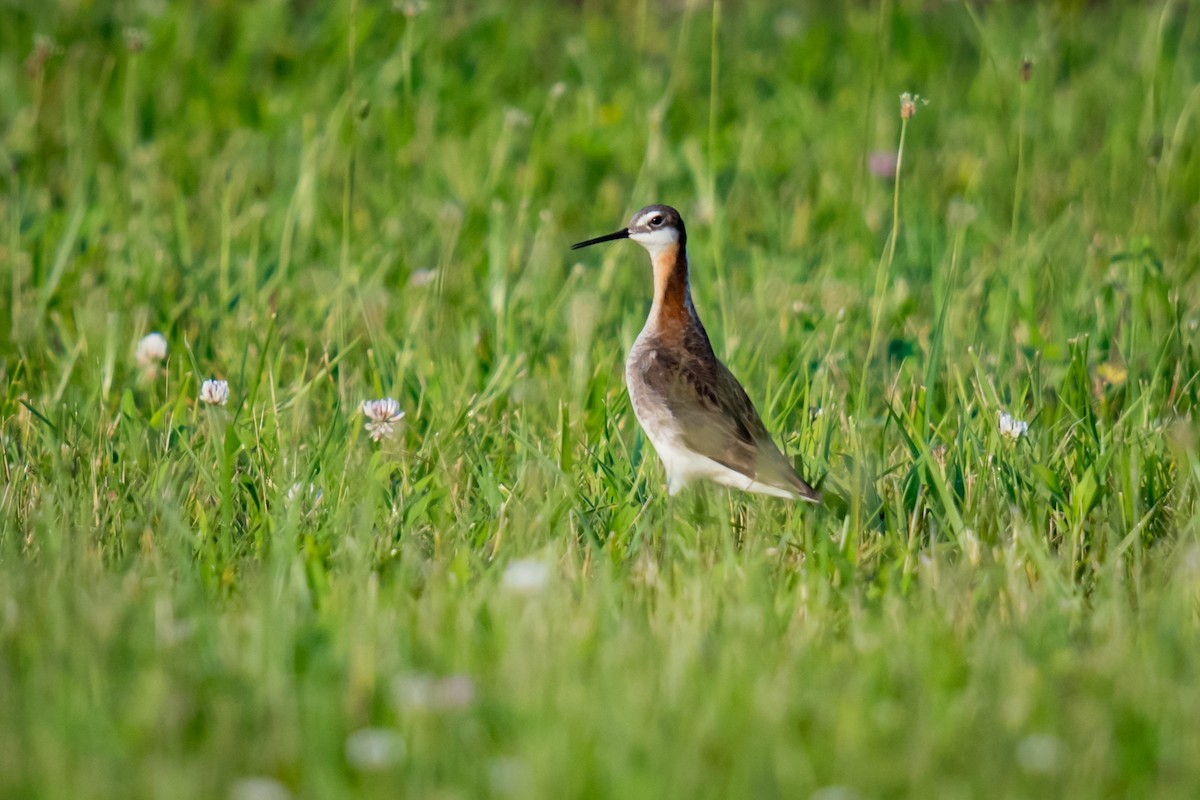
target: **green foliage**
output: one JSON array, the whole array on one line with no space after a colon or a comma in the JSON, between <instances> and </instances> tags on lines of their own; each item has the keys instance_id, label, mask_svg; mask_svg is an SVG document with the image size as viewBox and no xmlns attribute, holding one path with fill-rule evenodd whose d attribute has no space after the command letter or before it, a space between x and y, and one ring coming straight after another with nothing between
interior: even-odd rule
<instances>
[{"instance_id":1,"label":"green foliage","mask_svg":"<svg viewBox=\"0 0 1200 800\"><path fill-rule=\"evenodd\" d=\"M1200 788L1199 450L1194 415L1200 394L1200 15L1183 3L1128 6L724 3L344 3L263 0L242 3L8 3L0 50L0 797L559 797L1194 796ZM688 224L696 303L722 355L828 502L811 508L699 486L673 499L625 397L621 362L643 322L650 289L645 254L628 244L572 255L568 243L611 230L650 201L679 206ZM390 395L406 413L391 437L371 441L359 404ZM897 154L902 91L929 98L906 123L899 182L875 174L871 154ZM136 342L153 330L169 341L165 364L140 366ZM200 385L212 376L229 381L227 406L200 403ZM1001 433L1002 413L1029 424L1020 437Z\"/></svg>"}]
</instances>

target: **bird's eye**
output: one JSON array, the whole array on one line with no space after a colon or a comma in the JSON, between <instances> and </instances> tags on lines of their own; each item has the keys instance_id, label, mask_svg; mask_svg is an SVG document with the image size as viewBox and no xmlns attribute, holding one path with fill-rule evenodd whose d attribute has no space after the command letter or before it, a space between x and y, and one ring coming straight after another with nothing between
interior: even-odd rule
<instances>
[{"instance_id":1,"label":"bird's eye","mask_svg":"<svg viewBox=\"0 0 1200 800\"><path fill-rule=\"evenodd\" d=\"M662 225L664 221L662 215L657 215L650 220L650 225L656 227Z\"/></svg>"}]
</instances>

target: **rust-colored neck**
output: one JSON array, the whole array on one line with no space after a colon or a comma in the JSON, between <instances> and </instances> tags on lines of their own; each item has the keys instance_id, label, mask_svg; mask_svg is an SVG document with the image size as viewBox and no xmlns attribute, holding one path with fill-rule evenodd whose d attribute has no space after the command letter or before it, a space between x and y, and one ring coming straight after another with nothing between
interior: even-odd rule
<instances>
[{"instance_id":1,"label":"rust-colored neck","mask_svg":"<svg viewBox=\"0 0 1200 800\"><path fill-rule=\"evenodd\" d=\"M654 281L654 297L650 317L663 334L669 334L683 331L694 314L688 279L688 264L685 246L677 243L663 249L653 257Z\"/></svg>"}]
</instances>

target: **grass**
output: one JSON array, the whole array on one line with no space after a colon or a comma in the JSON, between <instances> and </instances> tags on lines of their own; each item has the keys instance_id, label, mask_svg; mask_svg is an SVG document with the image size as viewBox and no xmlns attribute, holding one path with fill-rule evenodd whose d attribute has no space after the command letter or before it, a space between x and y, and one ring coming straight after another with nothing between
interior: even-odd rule
<instances>
[{"instance_id":1,"label":"grass","mask_svg":"<svg viewBox=\"0 0 1200 800\"><path fill-rule=\"evenodd\" d=\"M1200 16L1186 4L1007 7L906 2L860 5L581 3L319 4L265 1L217 4L10 3L0 39L0 609L0 796L25 798L628 797L1194 797L1200 788L1200 459L1196 423L1200 298ZM649 304L645 255L629 244L572 255L568 243L614 229L637 207L656 200L679 206L689 224L696 302L717 346L787 448L833 499L820 509L698 487L666 503L663 472L628 408L621 365ZM899 185L867 169L871 152L897 153L901 91L930 98L907 123ZM394 396L407 414L394 439L369 441L359 402ZM154 330L170 342L166 365L145 375L133 357L138 338ZM230 382L227 407L201 406L198 386L213 375ZM1001 412L1030 423L1027 437L1000 436Z\"/></svg>"}]
</instances>

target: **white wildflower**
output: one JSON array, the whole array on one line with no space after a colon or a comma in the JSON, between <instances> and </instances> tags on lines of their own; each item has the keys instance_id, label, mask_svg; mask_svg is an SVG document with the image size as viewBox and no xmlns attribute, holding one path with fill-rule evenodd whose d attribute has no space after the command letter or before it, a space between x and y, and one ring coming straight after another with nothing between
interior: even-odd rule
<instances>
[{"instance_id":1,"label":"white wildflower","mask_svg":"<svg viewBox=\"0 0 1200 800\"><path fill-rule=\"evenodd\" d=\"M948 205L946 217L948 226L955 229L968 227L978 218L978 212L976 207L960 198L956 197L951 199Z\"/></svg>"},{"instance_id":2,"label":"white wildflower","mask_svg":"<svg viewBox=\"0 0 1200 800\"><path fill-rule=\"evenodd\" d=\"M367 418L366 428L372 440L377 442L392 435L395 425L406 415L400 409L398 401L392 398L384 398L376 400L362 401L361 410Z\"/></svg>"},{"instance_id":3,"label":"white wildflower","mask_svg":"<svg viewBox=\"0 0 1200 800\"><path fill-rule=\"evenodd\" d=\"M166 338L160 333L153 332L141 338L136 347L136 360L139 367L144 371L151 371L167 358L168 346Z\"/></svg>"},{"instance_id":4,"label":"white wildflower","mask_svg":"<svg viewBox=\"0 0 1200 800\"><path fill-rule=\"evenodd\" d=\"M427 10L428 4L427 0L394 0L393 7L398 11L410 18L416 17Z\"/></svg>"},{"instance_id":5,"label":"white wildflower","mask_svg":"<svg viewBox=\"0 0 1200 800\"><path fill-rule=\"evenodd\" d=\"M803 34L805 27L803 15L794 10L788 10L780 13L774 18L774 29L777 36L782 39L787 40L795 39Z\"/></svg>"},{"instance_id":6,"label":"white wildflower","mask_svg":"<svg viewBox=\"0 0 1200 800\"><path fill-rule=\"evenodd\" d=\"M1017 746L1016 759L1019 766L1025 773L1046 775L1058 772L1066 761L1067 749L1065 744L1059 737L1049 734L1031 734L1020 741Z\"/></svg>"},{"instance_id":7,"label":"white wildflower","mask_svg":"<svg viewBox=\"0 0 1200 800\"><path fill-rule=\"evenodd\" d=\"M434 687L434 693L435 707L445 710L462 709L471 705L474 700L476 692L475 683L469 676L459 674L444 677L438 680Z\"/></svg>"},{"instance_id":8,"label":"white wildflower","mask_svg":"<svg viewBox=\"0 0 1200 800\"><path fill-rule=\"evenodd\" d=\"M402 418L404 414L400 410L398 401L390 397L375 400L363 401L361 407L363 414L373 421L394 422Z\"/></svg>"},{"instance_id":9,"label":"white wildflower","mask_svg":"<svg viewBox=\"0 0 1200 800\"><path fill-rule=\"evenodd\" d=\"M550 574L549 566L545 562L534 559L519 559L508 564L503 574L502 585L505 590L518 595L531 595L540 591L548 581Z\"/></svg>"},{"instance_id":10,"label":"white wildflower","mask_svg":"<svg viewBox=\"0 0 1200 800\"><path fill-rule=\"evenodd\" d=\"M432 704L433 685L437 679L432 676L422 673L399 675L393 680L392 687L393 702L399 710L404 711L423 710L429 708Z\"/></svg>"},{"instance_id":11,"label":"white wildflower","mask_svg":"<svg viewBox=\"0 0 1200 800\"><path fill-rule=\"evenodd\" d=\"M351 767L363 772L376 772L383 771L400 763L404 758L406 749L404 739L398 731L386 728L363 728L353 732L347 737L344 748L346 760Z\"/></svg>"},{"instance_id":12,"label":"white wildflower","mask_svg":"<svg viewBox=\"0 0 1200 800\"><path fill-rule=\"evenodd\" d=\"M202 402L211 405L218 405L223 406L227 404L229 396L229 390L228 383L223 380L210 379L203 382L200 389L199 397Z\"/></svg>"},{"instance_id":13,"label":"white wildflower","mask_svg":"<svg viewBox=\"0 0 1200 800\"><path fill-rule=\"evenodd\" d=\"M999 430L1001 435L1007 438L1014 440L1018 439L1027 435L1029 426L1027 422L1015 418L1006 412L1002 412L999 417Z\"/></svg>"},{"instance_id":14,"label":"white wildflower","mask_svg":"<svg viewBox=\"0 0 1200 800\"><path fill-rule=\"evenodd\" d=\"M528 771L521 760L511 757L492 758L487 764L488 783L493 793L500 796L515 797L530 797L530 784Z\"/></svg>"},{"instance_id":15,"label":"white wildflower","mask_svg":"<svg viewBox=\"0 0 1200 800\"><path fill-rule=\"evenodd\" d=\"M396 676L392 684L393 701L399 712L428 711L446 711L461 710L467 708L474 702L476 691L475 683L470 676L459 674L439 677L423 673L413 673Z\"/></svg>"},{"instance_id":16,"label":"white wildflower","mask_svg":"<svg viewBox=\"0 0 1200 800\"><path fill-rule=\"evenodd\" d=\"M437 277L437 270L433 269L417 269L410 273L408 283L410 287L418 288L427 286L433 283Z\"/></svg>"},{"instance_id":17,"label":"white wildflower","mask_svg":"<svg viewBox=\"0 0 1200 800\"><path fill-rule=\"evenodd\" d=\"M240 778L233 782L229 794L230 800L291 800L291 793L283 784L273 778L257 776Z\"/></svg>"},{"instance_id":18,"label":"white wildflower","mask_svg":"<svg viewBox=\"0 0 1200 800\"><path fill-rule=\"evenodd\" d=\"M532 120L529 114L518 108L514 107L507 107L504 112L504 121L506 125L511 128L516 128L527 127L531 124Z\"/></svg>"},{"instance_id":19,"label":"white wildflower","mask_svg":"<svg viewBox=\"0 0 1200 800\"><path fill-rule=\"evenodd\" d=\"M856 790L851 787L842 785L832 785L819 788L810 795L810 800L858 800L861 796Z\"/></svg>"}]
</instances>

